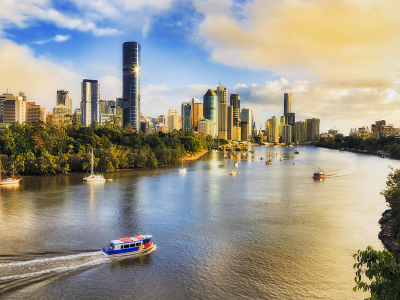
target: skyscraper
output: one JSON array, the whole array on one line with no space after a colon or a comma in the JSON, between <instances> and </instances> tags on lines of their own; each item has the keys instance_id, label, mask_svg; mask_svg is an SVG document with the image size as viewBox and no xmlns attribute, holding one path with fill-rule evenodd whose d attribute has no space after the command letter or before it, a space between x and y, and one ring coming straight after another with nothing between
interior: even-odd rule
<instances>
[{"instance_id":1,"label":"skyscraper","mask_svg":"<svg viewBox=\"0 0 400 300\"><path fill-rule=\"evenodd\" d=\"M306 137L307 139L306 123L302 121L299 121L295 123L295 127L294 128L295 132L294 137L295 135L294 142L297 144L301 144L307 141Z\"/></svg>"},{"instance_id":2,"label":"skyscraper","mask_svg":"<svg viewBox=\"0 0 400 300\"><path fill-rule=\"evenodd\" d=\"M284 116L286 117L287 114L291 112L291 93L284 93Z\"/></svg>"},{"instance_id":3,"label":"skyscraper","mask_svg":"<svg viewBox=\"0 0 400 300\"><path fill-rule=\"evenodd\" d=\"M212 89L209 89L203 97L203 108L204 118L214 122L214 126L217 126L218 122L218 109L219 105L218 101L218 97ZM214 136L218 136L218 132L214 132Z\"/></svg>"},{"instance_id":4,"label":"skyscraper","mask_svg":"<svg viewBox=\"0 0 400 300\"><path fill-rule=\"evenodd\" d=\"M192 109L192 126L195 131L199 131L199 123L202 118L203 120L204 115L203 114L203 103L201 103L197 102L193 104Z\"/></svg>"},{"instance_id":5,"label":"skyscraper","mask_svg":"<svg viewBox=\"0 0 400 300\"><path fill-rule=\"evenodd\" d=\"M123 116L123 124L125 125L129 123L135 131L139 131L140 127L140 93L141 95L140 86L140 77L141 55L141 47L139 43L135 42L125 42L123 45L123 104L124 111Z\"/></svg>"},{"instance_id":6,"label":"skyscraper","mask_svg":"<svg viewBox=\"0 0 400 300\"><path fill-rule=\"evenodd\" d=\"M240 95L238 94L231 94L230 97L230 104L233 108L233 114L234 126L236 126L238 125L235 125L235 121L241 120L240 119Z\"/></svg>"},{"instance_id":7,"label":"skyscraper","mask_svg":"<svg viewBox=\"0 0 400 300\"><path fill-rule=\"evenodd\" d=\"M233 106L231 105L230 104L227 108L227 140L231 141L233 138L233 128L234 130L233 121Z\"/></svg>"},{"instance_id":8,"label":"skyscraper","mask_svg":"<svg viewBox=\"0 0 400 300\"><path fill-rule=\"evenodd\" d=\"M320 139L320 119L318 118L313 118L311 119L305 119L306 123L307 137L307 141L319 141Z\"/></svg>"},{"instance_id":9,"label":"skyscraper","mask_svg":"<svg viewBox=\"0 0 400 300\"><path fill-rule=\"evenodd\" d=\"M81 85L81 99L82 121L82 125L87 126L91 124L96 121L99 122L100 120L100 115L99 106L100 98L99 85L97 80L84 79Z\"/></svg>"},{"instance_id":10,"label":"skyscraper","mask_svg":"<svg viewBox=\"0 0 400 300\"><path fill-rule=\"evenodd\" d=\"M240 115L241 123L243 124L243 122L247 122L248 126L248 135L249 137L252 136L253 126L252 126L254 121L253 118L253 112L251 109L247 108L243 108ZM243 126L242 127L242 132L243 130ZM242 135L243 137L243 134Z\"/></svg>"},{"instance_id":11,"label":"skyscraper","mask_svg":"<svg viewBox=\"0 0 400 300\"><path fill-rule=\"evenodd\" d=\"M227 88L220 85L217 88L217 93L219 105L218 118L218 138L221 139L227 139L227 98L228 97Z\"/></svg>"}]
</instances>

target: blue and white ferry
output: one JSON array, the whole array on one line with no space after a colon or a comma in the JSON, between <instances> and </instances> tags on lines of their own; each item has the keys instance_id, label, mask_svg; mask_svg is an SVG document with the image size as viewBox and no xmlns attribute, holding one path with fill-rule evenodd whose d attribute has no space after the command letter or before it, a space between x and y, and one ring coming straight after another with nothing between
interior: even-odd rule
<instances>
[{"instance_id":1,"label":"blue and white ferry","mask_svg":"<svg viewBox=\"0 0 400 300\"><path fill-rule=\"evenodd\" d=\"M109 246L103 248L103 253L108 256L117 255L115 256L123 255L127 255L143 253L149 252L151 250L155 248L155 244L151 242L152 236L150 235L142 235L138 236L132 237L127 237L109 241Z\"/></svg>"}]
</instances>

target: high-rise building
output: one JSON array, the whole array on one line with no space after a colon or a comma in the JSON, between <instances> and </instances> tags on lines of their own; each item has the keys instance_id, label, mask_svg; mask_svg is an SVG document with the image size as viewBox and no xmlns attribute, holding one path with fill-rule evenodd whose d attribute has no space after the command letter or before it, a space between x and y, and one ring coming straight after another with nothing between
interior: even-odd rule
<instances>
[{"instance_id":1,"label":"high-rise building","mask_svg":"<svg viewBox=\"0 0 400 300\"><path fill-rule=\"evenodd\" d=\"M178 115L178 111L174 109L169 109L168 116L168 129L169 133L171 133L175 130L180 130L181 128L180 123L180 119Z\"/></svg>"},{"instance_id":2,"label":"high-rise building","mask_svg":"<svg viewBox=\"0 0 400 300\"><path fill-rule=\"evenodd\" d=\"M100 97L99 84L97 80L84 79L82 83L81 96L82 123L84 126L88 126L96 121L100 123L100 112L99 107Z\"/></svg>"},{"instance_id":3,"label":"high-rise building","mask_svg":"<svg viewBox=\"0 0 400 300\"><path fill-rule=\"evenodd\" d=\"M78 122L81 124L83 123L82 118L82 110L77 108L76 108L74 113L74 117L77 118Z\"/></svg>"},{"instance_id":4,"label":"high-rise building","mask_svg":"<svg viewBox=\"0 0 400 300\"><path fill-rule=\"evenodd\" d=\"M192 98L190 102L183 102L181 106L182 127L182 128L184 132L190 132L191 129L192 131L193 123L193 109L195 104L199 104L199 102L196 98Z\"/></svg>"},{"instance_id":5,"label":"high-rise building","mask_svg":"<svg viewBox=\"0 0 400 300\"><path fill-rule=\"evenodd\" d=\"M319 141L320 139L320 119L318 118L314 118L310 119L306 119L307 137L307 141Z\"/></svg>"},{"instance_id":6,"label":"high-rise building","mask_svg":"<svg viewBox=\"0 0 400 300\"><path fill-rule=\"evenodd\" d=\"M379 120L381 121L376 121L375 124L375 136L376 138L380 138L381 136L381 132L382 126L385 126L386 125L386 121L384 120Z\"/></svg>"},{"instance_id":7,"label":"high-rise building","mask_svg":"<svg viewBox=\"0 0 400 300\"><path fill-rule=\"evenodd\" d=\"M203 97L203 108L204 118L209 120L213 122L218 126L218 108L219 104L218 101L218 97L212 89L209 89L205 94ZM218 131L214 132L215 136L213 137L218 137Z\"/></svg>"},{"instance_id":8,"label":"high-rise building","mask_svg":"<svg viewBox=\"0 0 400 300\"><path fill-rule=\"evenodd\" d=\"M230 104L233 108L233 116L234 124L236 120L240 120L240 95L238 94L231 94L230 97Z\"/></svg>"},{"instance_id":9,"label":"high-rise building","mask_svg":"<svg viewBox=\"0 0 400 300\"><path fill-rule=\"evenodd\" d=\"M291 144L292 138L292 126L290 125L284 125L283 127L283 131L282 142L286 143L287 144Z\"/></svg>"},{"instance_id":10,"label":"high-rise building","mask_svg":"<svg viewBox=\"0 0 400 300\"><path fill-rule=\"evenodd\" d=\"M273 117L265 122L265 134L268 142L272 143L273 144L279 144L279 123L278 119L274 116Z\"/></svg>"},{"instance_id":11,"label":"high-rise building","mask_svg":"<svg viewBox=\"0 0 400 300\"><path fill-rule=\"evenodd\" d=\"M289 113L291 113L291 93L284 93L284 116L285 116Z\"/></svg>"},{"instance_id":12,"label":"high-rise building","mask_svg":"<svg viewBox=\"0 0 400 300\"><path fill-rule=\"evenodd\" d=\"M368 138L370 133L369 130L368 126L363 126L359 128L358 127L357 136L358 137L364 139Z\"/></svg>"},{"instance_id":13,"label":"high-rise building","mask_svg":"<svg viewBox=\"0 0 400 300\"><path fill-rule=\"evenodd\" d=\"M233 126L234 128L233 121L233 106L231 105L230 104L227 108L227 140L231 141L233 138Z\"/></svg>"},{"instance_id":14,"label":"high-rise building","mask_svg":"<svg viewBox=\"0 0 400 300\"><path fill-rule=\"evenodd\" d=\"M57 103L56 105L62 104L66 106L70 109L70 115L72 112L72 101L69 97L69 92L64 90L58 90L57 93Z\"/></svg>"},{"instance_id":15,"label":"high-rise building","mask_svg":"<svg viewBox=\"0 0 400 300\"><path fill-rule=\"evenodd\" d=\"M197 103L197 102L193 104L192 109L192 127L194 131L199 131L199 121L204 118L203 109L203 103Z\"/></svg>"},{"instance_id":16,"label":"high-rise building","mask_svg":"<svg viewBox=\"0 0 400 300\"><path fill-rule=\"evenodd\" d=\"M141 47L139 43L135 42L125 42L123 45L123 106L124 109L123 122L124 126L129 123L135 131L140 131L140 97L141 93L140 86L140 77L141 55Z\"/></svg>"},{"instance_id":17,"label":"high-rise building","mask_svg":"<svg viewBox=\"0 0 400 300\"><path fill-rule=\"evenodd\" d=\"M218 138L227 140L227 101L228 95L227 88L220 85L217 88L216 92L218 97L219 106L218 115Z\"/></svg>"},{"instance_id":18,"label":"high-rise building","mask_svg":"<svg viewBox=\"0 0 400 300\"><path fill-rule=\"evenodd\" d=\"M3 110L3 123L10 123L17 122L22 123L26 121L26 97L24 93L20 92L19 96L15 96L9 92L7 88L7 92L2 94L1 98Z\"/></svg>"},{"instance_id":19,"label":"high-rise building","mask_svg":"<svg viewBox=\"0 0 400 300\"><path fill-rule=\"evenodd\" d=\"M253 112L251 109L247 108L243 108L241 111L240 118L242 123L245 122L249 123L248 124L248 135L249 137L253 135L253 127L254 119ZM242 127L242 132L243 130L243 125ZM242 135L243 137L243 132ZM243 142L243 139L242 140Z\"/></svg>"},{"instance_id":20,"label":"high-rise building","mask_svg":"<svg viewBox=\"0 0 400 300\"><path fill-rule=\"evenodd\" d=\"M250 127L248 122L246 121L242 121L241 124L241 141L248 141L249 139L249 127Z\"/></svg>"},{"instance_id":21,"label":"high-rise building","mask_svg":"<svg viewBox=\"0 0 400 300\"><path fill-rule=\"evenodd\" d=\"M307 135L306 124L304 121L299 121L295 123L294 130L295 132L294 137L294 141L296 144L300 144L305 143L307 139Z\"/></svg>"}]
</instances>

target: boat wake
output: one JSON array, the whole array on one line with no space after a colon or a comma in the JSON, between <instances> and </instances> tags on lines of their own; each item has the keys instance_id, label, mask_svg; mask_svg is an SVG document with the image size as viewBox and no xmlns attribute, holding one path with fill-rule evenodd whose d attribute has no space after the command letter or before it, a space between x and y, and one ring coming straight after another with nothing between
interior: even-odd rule
<instances>
[{"instance_id":1,"label":"boat wake","mask_svg":"<svg viewBox=\"0 0 400 300\"><path fill-rule=\"evenodd\" d=\"M24 261L0 264L0 293L13 289L35 283L44 281L74 271L83 271L105 263L109 263L114 261L132 258L136 258L150 253L156 250L156 246L148 252L124 256L112 257L104 256L103 251L87 252L77 254L42 258Z\"/></svg>"}]
</instances>

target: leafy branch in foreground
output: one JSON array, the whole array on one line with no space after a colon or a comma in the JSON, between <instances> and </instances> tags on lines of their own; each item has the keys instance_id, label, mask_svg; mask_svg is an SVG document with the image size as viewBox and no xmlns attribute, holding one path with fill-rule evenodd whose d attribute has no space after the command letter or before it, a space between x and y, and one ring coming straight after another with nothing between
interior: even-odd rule
<instances>
[{"instance_id":1,"label":"leafy branch in foreground","mask_svg":"<svg viewBox=\"0 0 400 300\"><path fill-rule=\"evenodd\" d=\"M361 290L365 292L370 291L371 297L366 299L376 300L374 299L400 299L400 266L390 252L386 250L382 251L376 251L369 245L365 251L358 250L358 252L353 256L356 261L353 267L356 271L356 275L355 279L356 285L353 289L354 291ZM362 277L363 273L368 279L368 282L362 281Z\"/></svg>"}]
</instances>

